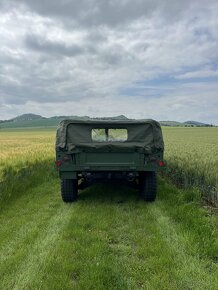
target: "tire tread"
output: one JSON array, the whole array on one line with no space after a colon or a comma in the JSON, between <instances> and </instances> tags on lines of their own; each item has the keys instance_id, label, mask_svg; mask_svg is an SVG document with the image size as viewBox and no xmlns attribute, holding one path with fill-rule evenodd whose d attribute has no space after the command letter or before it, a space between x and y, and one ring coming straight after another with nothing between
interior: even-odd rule
<instances>
[{"instance_id":1,"label":"tire tread","mask_svg":"<svg viewBox=\"0 0 218 290\"><path fill-rule=\"evenodd\" d=\"M145 201L150 202L151 202L155 201L156 197L157 187L157 179L156 172L154 171L150 171L148 172L143 173L140 175L139 184L139 188L140 194Z\"/></svg>"},{"instance_id":2,"label":"tire tread","mask_svg":"<svg viewBox=\"0 0 218 290\"><path fill-rule=\"evenodd\" d=\"M62 200L67 203L74 202L77 200L78 194L78 190L77 179L62 179L61 182L61 192Z\"/></svg>"}]
</instances>

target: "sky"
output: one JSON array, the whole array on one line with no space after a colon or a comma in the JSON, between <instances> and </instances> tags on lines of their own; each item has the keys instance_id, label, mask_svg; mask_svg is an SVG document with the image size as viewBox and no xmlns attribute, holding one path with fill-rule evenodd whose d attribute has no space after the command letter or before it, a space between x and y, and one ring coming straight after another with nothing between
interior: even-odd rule
<instances>
[{"instance_id":1,"label":"sky","mask_svg":"<svg viewBox=\"0 0 218 290\"><path fill-rule=\"evenodd\" d=\"M131 118L152 118L158 120L168 120L183 121L192 120L218 124L218 1L212 0L133 0L73 0L0 0L0 119L4 120L26 113L33 113L45 116L64 115L112 116L123 114Z\"/></svg>"}]
</instances>

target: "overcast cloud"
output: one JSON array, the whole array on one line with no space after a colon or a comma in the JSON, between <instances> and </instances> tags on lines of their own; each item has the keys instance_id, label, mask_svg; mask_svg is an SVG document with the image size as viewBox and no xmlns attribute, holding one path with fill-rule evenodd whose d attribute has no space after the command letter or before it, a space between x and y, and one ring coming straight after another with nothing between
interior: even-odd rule
<instances>
[{"instance_id":1,"label":"overcast cloud","mask_svg":"<svg viewBox=\"0 0 218 290\"><path fill-rule=\"evenodd\" d=\"M195 120L218 124L218 2L211 0L165 0L119 0L82 0L78 1L62 0L0 0L0 119L7 119L25 113L34 113L46 116L61 115L111 116L121 114L136 118L152 118L160 120Z\"/></svg>"}]
</instances>

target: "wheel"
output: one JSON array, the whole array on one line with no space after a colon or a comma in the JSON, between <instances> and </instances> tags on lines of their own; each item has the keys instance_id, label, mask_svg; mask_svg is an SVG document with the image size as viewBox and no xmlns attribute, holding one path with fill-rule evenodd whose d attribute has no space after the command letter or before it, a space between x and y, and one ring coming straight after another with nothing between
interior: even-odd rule
<instances>
[{"instance_id":1,"label":"wheel","mask_svg":"<svg viewBox=\"0 0 218 290\"><path fill-rule=\"evenodd\" d=\"M62 200L65 202L75 202L77 200L78 194L78 184L77 179L62 179L61 182L61 192Z\"/></svg>"},{"instance_id":2,"label":"wheel","mask_svg":"<svg viewBox=\"0 0 218 290\"><path fill-rule=\"evenodd\" d=\"M151 202L155 201L156 197L157 187L157 181L156 172L152 171L147 171L149 172L144 172L140 174L139 179L139 192L143 199L148 202Z\"/></svg>"}]
</instances>

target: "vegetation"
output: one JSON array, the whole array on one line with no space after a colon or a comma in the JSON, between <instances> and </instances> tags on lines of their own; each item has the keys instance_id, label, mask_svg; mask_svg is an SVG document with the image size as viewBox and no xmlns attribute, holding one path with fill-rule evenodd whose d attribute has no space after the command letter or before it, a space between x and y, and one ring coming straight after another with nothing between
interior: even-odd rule
<instances>
[{"instance_id":1,"label":"vegetation","mask_svg":"<svg viewBox=\"0 0 218 290\"><path fill-rule=\"evenodd\" d=\"M146 204L137 195L136 190L130 189L121 184L98 184L79 193L79 201L72 205L61 202L59 181L54 168L54 148L55 130L31 129L0 131L0 161L1 167L0 198L1 202L0 223L0 289L53 289L173 289L217 289L218 281L218 245L217 216L202 206L200 192L196 189L180 189L160 176L158 181L159 185L156 203ZM200 176L204 176L204 182L217 184L216 174L217 162L217 128L164 128L168 168L176 168L188 176L196 170L195 177L200 181Z\"/></svg>"},{"instance_id":2,"label":"vegetation","mask_svg":"<svg viewBox=\"0 0 218 290\"><path fill-rule=\"evenodd\" d=\"M163 129L165 144L165 157L167 161L166 175L169 177L179 185L186 188L192 186L199 188L206 200L215 205L218 205L218 174L217 170L218 166L218 128L165 128Z\"/></svg>"},{"instance_id":3,"label":"vegetation","mask_svg":"<svg viewBox=\"0 0 218 290\"><path fill-rule=\"evenodd\" d=\"M145 204L142 200L137 198L135 191L128 189L121 185L98 185L84 191L80 194L80 201L72 206L67 205L60 201L59 192L59 184L57 180L52 182L46 182L26 192L9 206L5 206L1 214L0 241L1 251L0 268L1 273L0 288L6 289L134 289L216 289L218 281L217 254L217 234L215 230L214 217L208 216L206 211L196 205L197 200L189 199L190 193L179 191L173 186L161 180L158 201L153 204Z\"/></svg>"},{"instance_id":4,"label":"vegetation","mask_svg":"<svg viewBox=\"0 0 218 290\"><path fill-rule=\"evenodd\" d=\"M0 202L10 199L14 195L18 196L18 194L28 187L34 186L44 180L49 180L54 174L54 142L55 130L35 130L33 129L19 130L2 131L0 134Z\"/></svg>"}]
</instances>

